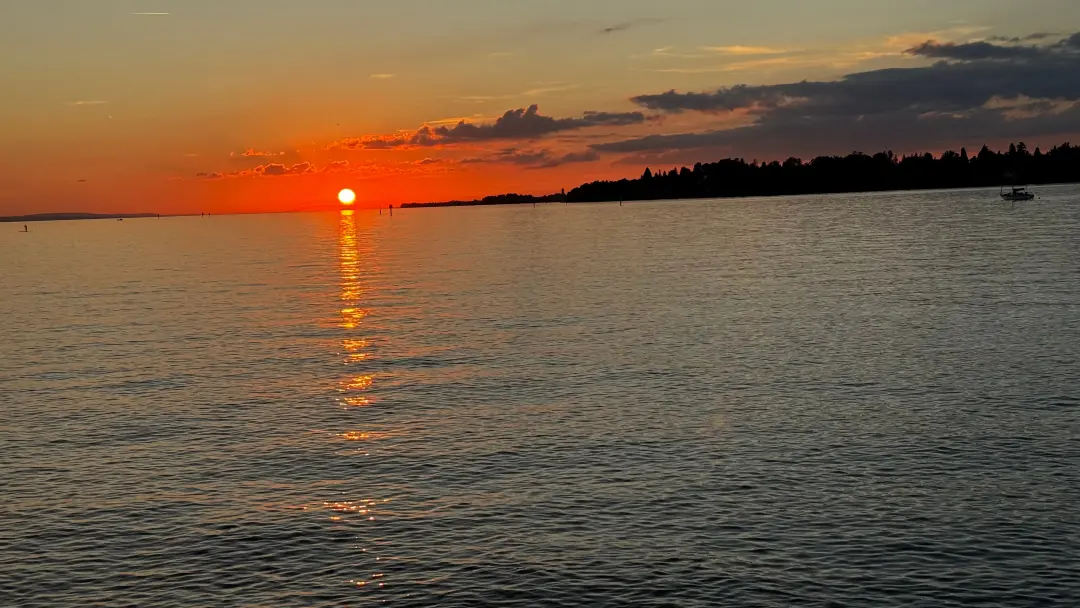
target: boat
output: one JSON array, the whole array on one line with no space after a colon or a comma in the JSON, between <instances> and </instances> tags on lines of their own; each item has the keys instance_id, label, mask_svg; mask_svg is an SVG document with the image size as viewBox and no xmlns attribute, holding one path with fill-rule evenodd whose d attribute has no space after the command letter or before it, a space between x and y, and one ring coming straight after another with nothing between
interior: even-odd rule
<instances>
[{"instance_id":1,"label":"boat","mask_svg":"<svg viewBox=\"0 0 1080 608\"><path fill-rule=\"evenodd\" d=\"M1030 192L1024 187L1012 186L1009 191L1005 191L1003 186L998 193L1002 199L1009 201L1023 201L1035 199L1035 194Z\"/></svg>"}]
</instances>

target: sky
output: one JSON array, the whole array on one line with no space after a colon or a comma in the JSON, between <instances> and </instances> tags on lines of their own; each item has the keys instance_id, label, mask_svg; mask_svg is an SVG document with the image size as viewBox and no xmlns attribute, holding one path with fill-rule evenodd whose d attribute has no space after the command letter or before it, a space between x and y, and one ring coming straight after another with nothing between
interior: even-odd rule
<instances>
[{"instance_id":1,"label":"sky","mask_svg":"<svg viewBox=\"0 0 1080 608\"><path fill-rule=\"evenodd\" d=\"M662 169L731 157L765 160L890 149L900 154L1026 141L1031 149L1080 139L1080 1L1073 0L664 0L309 0L11 0L0 7L0 215L57 212L235 213L333 208L339 188L353 188L360 206L473 198L507 192L546 194L594 180L638 176L646 166Z\"/></svg>"}]
</instances>

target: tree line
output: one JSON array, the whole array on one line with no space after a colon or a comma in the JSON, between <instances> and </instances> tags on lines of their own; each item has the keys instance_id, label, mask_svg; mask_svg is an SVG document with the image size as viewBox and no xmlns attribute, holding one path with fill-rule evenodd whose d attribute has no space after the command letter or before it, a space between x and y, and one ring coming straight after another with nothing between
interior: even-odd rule
<instances>
[{"instance_id":1,"label":"tree line","mask_svg":"<svg viewBox=\"0 0 1080 608\"><path fill-rule=\"evenodd\" d=\"M542 196L524 195L513 193L489 196L480 199L463 201L458 200L442 202L413 202L401 204L401 208L447 207L466 206L499 205L538 203L566 202L566 194L555 194Z\"/></svg>"},{"instance_id":2,"label":"tree line","mask_svg":"<svg viewBox=\"0 0 1080 608\"><path fill-rule=\"evenodd\" d=\"M614 181L596 181L579 186L566 193L566 202L587 202L784 195L997 186L1002 185L1080 182L1080 147L1066 143L1044 152L1037 147L1033 152L1023 142L1010 145L1008 152L994 152L984 145L978 153L970 157L963 147L959 152L948 151L936 157L931 153L897 156L891 150L871 155L855 152L846 156L820 156L807 162L793 156L782 162L747 162L741 158L729 158L715 162L655 172L647 168L640 178Z\"/></svg>"}]
</instances>

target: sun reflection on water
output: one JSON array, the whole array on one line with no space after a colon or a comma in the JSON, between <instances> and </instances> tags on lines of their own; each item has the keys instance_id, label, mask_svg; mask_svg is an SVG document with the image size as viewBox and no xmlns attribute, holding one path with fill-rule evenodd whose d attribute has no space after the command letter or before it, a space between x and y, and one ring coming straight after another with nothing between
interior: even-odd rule
<instances>
[{"instance_id":1,"label":"sun reflection on water","mask_svg":"<svg viewBox=\"0 0 1080 608\"><path fill-rule=\"evenodd\" d=\"M362 306L364 291L361 281L362 273L362 262L359 244L357 218L353 210L342 210L340 217L339 242L339 253L341 317L339 327L348 331L356 330L361 326L369 311ZM370 398L359 394L367 391L373 383L373 376L362 374L354 376L343 381L339 390L344 393L343 402L347 407L362 407L370 404ZM342 340L342 347L346 364L360 363L368 359L368 353L364 352L368 345L367 340L353 336L345 336Z\"/></svg>"},{"instance_id":2,"label":"sun reflection on water","mask_svg":"<svg viewBox=\"0 0 1080 608\"><path fill-rule=\"evenodd\" d=\"M371 261L364 258L358 233L357 217L352 210L342 210L340 218L339 243L340 299L340 318L338 325L343 331L341 343L343 360L347 366L357 366L367 361L370 356L368 340L355 335L362 327L369 312L364 306L364 264ZM328 513L329 520L333 526L372 525L376 522L376 506L386 502L372 499L347 500L343 499L323 502L320 507ZM340 401L346 408L363 408L372 405L370 391L375 380L374 376L358 368L352 367L339 383ZM337 441L364 442L351 453L368 456L366 443L385 437L385 433L360 430L347 430L333 435ZM374 590L384 587L383 572L370 572L369 580L352 579L347 582L361 589ZM373 559L377 562L381 557L368 554L366 549L360 548L361 562Z\"/></svg>"}]
</instances>

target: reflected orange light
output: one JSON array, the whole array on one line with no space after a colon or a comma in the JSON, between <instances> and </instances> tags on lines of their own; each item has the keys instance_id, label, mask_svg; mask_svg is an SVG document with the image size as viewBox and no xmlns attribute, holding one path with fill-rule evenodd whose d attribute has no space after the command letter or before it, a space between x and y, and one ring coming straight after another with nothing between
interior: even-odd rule
<instances>
[{"instance_id":1,"label":"reflected orange light","mask_svg":"<svg viewBox=\"0 0 1080 608\"><path fill-rule=\"evenodd\" d=\"M345 405L349 407L359 408L362 407L367 407L371 405L371 402L369 398L361 396L354 397L346 397L344 400Z\"/></svg>"},{"instance_id":2,"label":"reflected orange light","mask_svg":"<svg viewBox=\"0 0 1080 608\"><path fill-rule=\"evenodd\" d=\"M369 388L373 382L373 377L369 375L359 376L345 384L345 390L363 390Z\"/></svg>"},{"instance_id":3,"label":"reflected orange light","mask_svg":"<svg viewBox=\"0 0 1080 608\"><path fill-rule=\"evenodd\" d=\"M367 346L367 341L362 339L344 339L343 342L343 346L346 351L351 352L355 352Z\"/></svg>"}]
</instances>

